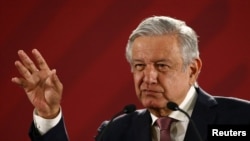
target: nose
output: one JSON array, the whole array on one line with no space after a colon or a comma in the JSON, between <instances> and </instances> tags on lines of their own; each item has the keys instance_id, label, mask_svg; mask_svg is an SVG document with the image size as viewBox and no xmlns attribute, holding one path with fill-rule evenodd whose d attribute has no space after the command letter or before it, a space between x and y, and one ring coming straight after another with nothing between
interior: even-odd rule
<instances>
[{"instance_id":1,"label":"nose","mask_svg":"<svg viewBox=\"0 0 250 141\"><path fill-rule=\"evenodd\" d=\"M153 66L149 66L145 68L143 74L144 72L144 76L143 81L148 84L156 84L157 83L157 79L158 75L157 71Z\"/></svg>"}]
</instances>

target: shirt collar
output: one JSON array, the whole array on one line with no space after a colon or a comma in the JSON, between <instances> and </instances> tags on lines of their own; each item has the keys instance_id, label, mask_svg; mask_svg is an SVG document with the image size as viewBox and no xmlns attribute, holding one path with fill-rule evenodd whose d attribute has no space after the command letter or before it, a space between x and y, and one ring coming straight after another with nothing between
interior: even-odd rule
<instances>
[{"instance_id":1,"label":"shirt collar","mask_svg":"<svg viewBox=\"0 0 250 141\"><path fill-rule=\"evenodd\" d=\"M191 86L185 98L179 106L179 108L184 109L182 110L186 111L190 116L193 110L195 101L196 101L197 95L196 91L194 87L195 86ZM173 118L179 121L185 121L189 120L182 112L178 111L174 111L169 114L169 117ZM152 120L152 126L158 118L159 117L157 117L151 113L150 113Z\"/></svg>"}]
</instances>

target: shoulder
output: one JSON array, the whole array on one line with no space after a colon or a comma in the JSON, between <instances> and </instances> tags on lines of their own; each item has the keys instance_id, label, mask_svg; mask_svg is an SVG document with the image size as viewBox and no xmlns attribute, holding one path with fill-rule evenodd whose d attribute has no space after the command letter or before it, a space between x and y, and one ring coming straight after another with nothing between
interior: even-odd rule
<instances>
[{"instance_id":1,"label":"shoulder","mask_svg":"<svg viewBox=\"0 0 250 141\"><path fill-rule=\"evenodd\" d=\"M230 97L215 95L210 94L200 88L196 88L198 95L198 103L200 103L199 106L206 105L211 108L214 108L220 110L235 110L246 109L250 109L250 101L248 100L243 99L235 97ZM247 110L248 112L250 111L248 110Z\"/></svg>"},{"instance_id":2,"label":"shoulder","mask_svg":"<svg viewBox=\"0 0 250 141\"><path fill-rule=\"evenodd\" d=\"M235 103L239 103L240 105L240 103L248 105L250 104L250 101L248 100L235 97L231 97L219 96L214 96L214 97L217 101L226 102Z\"/></svg>"},{"instance_id":3,"label":"shoulder","mask_svg":"<svg viewBox=\"0 0 250 141\"><path fill-rule=\"evenodd\" d=\"M244 109L245 108L250 108L250 101L247 100L234 97L230 97L218 96L214 96L214 97L216 100L219 106L220 106L224 107L228 109L232 108L232 110L236 108Z\"/></svg>"},{"instance_id":4,"label":"shoulder","mask_svg":"<svg viewBox=\"0 0 250 141\"><path fill-rule=\"evenodd\" d=\"M198 97L199 101L210 103L213 103L210 105L224 104L231 105L229 104L238 105L244 105L248 106L250 105L250 101L248 100L243 99L235 97L229 97L223 96L212 94L210 94L203 90L202 88L198 87L197 89L196 87L197 94L198 92Z\"/></svg>"},{"instance_id":5,"label":"shoulder","mask_svg":"<svg viewBox=\"0 0 250 141\"><path fill-rule=\"evenodd\" d=\"M227 123L234 124L249 124L250 122L250 102L247 100L242 99L234 97L218 96L219 95L210 94L206 92L200 88L196 88L197 93L198 95L196 103L193 111L193 115L192 115L194 119L199 120L201 119L201 117L205 119L204 122L215 123L220 123L229 124Z\"/></svg>"}]
</instances>

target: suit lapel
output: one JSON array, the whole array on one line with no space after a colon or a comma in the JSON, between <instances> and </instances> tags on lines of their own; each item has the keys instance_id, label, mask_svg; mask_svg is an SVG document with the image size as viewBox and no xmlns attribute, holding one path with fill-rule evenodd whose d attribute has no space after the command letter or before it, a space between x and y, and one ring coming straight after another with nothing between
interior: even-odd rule
<instances>
[{"instance_id":1,"label":"suit lapel","mask_svg":"<svg viewBox=\"0 0 250 141\"><path fill-rule=\"evenodd\" d=\"M197 88L198 97L192 114L191 117L201 136L204 141L207 137L207 125L212 123L215 121L216 117L216 112L214 108L211 108L217 104L216 100L211 96L207 94L199 88ZM194 137L197 137L196 133L194 131L194 127L189 123L185 138L185 141L197 141L199 140Z\"/></svg>"}]
</instances>

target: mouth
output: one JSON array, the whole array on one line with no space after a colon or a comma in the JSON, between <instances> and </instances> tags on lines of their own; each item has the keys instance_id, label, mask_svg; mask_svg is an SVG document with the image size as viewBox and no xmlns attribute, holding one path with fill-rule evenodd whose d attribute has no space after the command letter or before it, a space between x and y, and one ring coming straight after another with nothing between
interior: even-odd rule
<instances>
[{"instance_id":1,"label":"mouth","mask_svg":"<svg viewBox=\"0 0 250 141\"><path fill-rule=\"evenodd\" d=\"M152 95L153 96L157 95L162 94L162 92L154 90L142 90L142 94L148 95L148 96Z\"/></svg>"}]
</instances>

